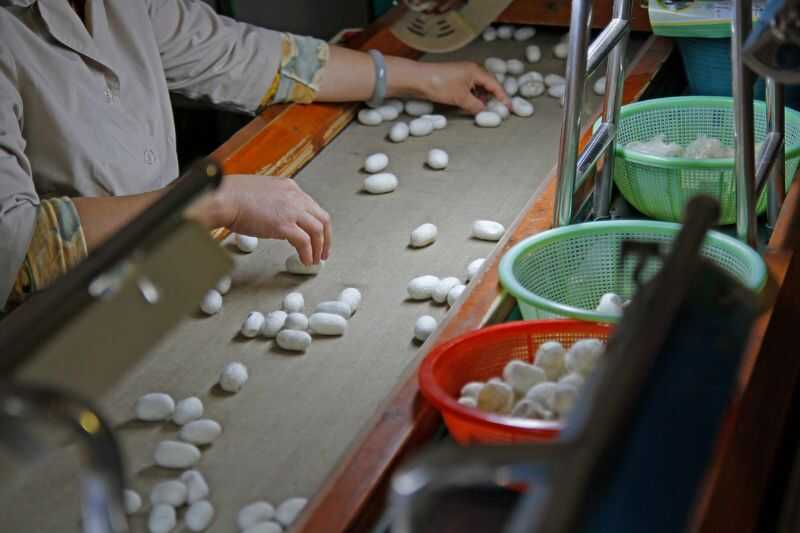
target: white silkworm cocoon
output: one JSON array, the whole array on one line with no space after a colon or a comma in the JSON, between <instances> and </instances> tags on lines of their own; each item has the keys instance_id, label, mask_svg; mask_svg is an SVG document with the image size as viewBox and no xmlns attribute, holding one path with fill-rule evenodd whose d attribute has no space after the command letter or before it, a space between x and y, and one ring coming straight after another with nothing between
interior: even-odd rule
<instances>
[{"instance_id":1,"label":"white silkworm cocoon","mask_svg":"<svg viewBox=\"0 0 800 533\"><path fill-rule=\"evenodd\" d=\"M468 265L466 278L468 282L475 278L475 277L479 272L486 260L485 258L479 258L474 260Z\"/></svg>"},{"instance_id":2,"label":"white silkworm cocoon","mask_svg":"<svg viewBox=\"0 0 800 533\"><path fill-rule=\"evenodd\" d=\"M512 25L503 25L497 28L497 34L498 38L502 40L506 40L511 39L514 33L515 29Z\"/></svg>"},{"instance_id":3,"label":"white silkworm cocoon","mask_svg":"<svg viewBox=\"0 0 800 533\"><path fill-rule=\"evenodd\" d=\"M309 327L312 332L318 335L331 336L339 336L344 334L347 329L347 319L337 314L327 313L314 313L309 320Z\"/></svg>"},{"instance_id":4,"label":"white silkworm cocoon","mask_svg":"<svg viewBox=\"0 0 800 533\"><path fill-rule=\"evenodd\" d=\"M286 271L292 274L303 275L315 275L319 273L325 264L324 260L317 264L307 265L303 264L297 254L293 254L286 259L285 266ZM373 176L381 175L379 173Z\"/></svg>"},{"instance_id":5,"label":"white silkworm cocoon","mask_svg":"<svg viewBox=\"0 0 800 533\"><path fill-rule=\"evenodd\" d=\"M136 403L135 408L136 417L140 420L145 421L158 421L167 420L173 413L175 409L175 403L173 399L170 395L163 393L148 393L139 398Z\"/></svg>"},{"instance_id":6,"label":"white silkworm cocoon","mask_svg":"<svg viewBox=\"0 0 800 533\"><path fill-rule=\"evenodd\" d=\"M392 126L389 133L389 137L391 141L397 143L405 141L408 137L410 132L408 124L402 122L398 122Z\"/></svg>"},{"instance_id":7,"label":"white silkworm cocoon","mask_svg":"<svg viewBox=\"0 0 800 533\"><path fill-rule=\"evenodd\" d=\"M210 525L213 520L215 512L213 505L209 502L205 500L191 504L184 517L184 521L187 527L190 531L197 532L205 531Z\"/></svg>"},{"instance_id":8,"label":"white silkworm cocoon","mask_svg":"<svg viewBox=\"0 0 800 533\"><path fill-rule=\"evenodd\" d=\"M207 499L210 493L208 485L202 473L196 470L187 470L181 474L180 479L187 488L187 501L189 504L193 504L199 501Z\"/></svg>"},{"instance_id":9,"label":"white silkworm cocoon","mask_svg":"<svg viewBox=\"0 0 800 533\"><path fill-rule=\"evenodd\" d=\"M514 97L512 100L512 110L516 116L523 117L523 118L532 116L534 113L534 106L529 102L523 98L519 97Z\"/></svg>"},{"instance_id":10,"label":"white silkworm cocoon","mask_svg":"<svg viewBox=\"0 0 800 533\"><path fill-rule=\"evenodd\" d=\"M477 220L473 223L472 230L472 235L475 239L490 241L499 241L505 232L505 227L498 222L486 220Z\"/></svg>"},{"instance_id":11,"label":"white silkworm cocoon","mask_svg":"<svg viewBox=\"0 0 800 533\"><path fill-rule=\"evenodd\" d=\"M513 34L514 40L519 41L524 41L528 40L533 37L536 33L536 29L534 27L527 26L516 29Z\"/></svg>"},{"instance_id":12,"label":"white silkworm cocoon","mask_svg":"<svg viewBox=\"0 0 800 533\"><path fill-rule=\"evenodd\" d=\"M232 285L232 278L229 276L225 276L219 280L215 288L221 295L225 295L229 292Z\"/></svg>"},{"instance_id":13,"label":"white silkworm cocoon","mask_svg":"<svg viewBox=\"0 0 800 533\"><path fill-rule=\"evenodd\" d=\"M289 351L302 352L306 351L312 342L312 338L306 331L302 331L285 329L278 334L276 341L279 347Z\"/></svg>"},{"instance_id":14,"label":"white silkworm cocoon","mask_svg":"<svg viewBox=\"0 0 800 533\"><path fill-rule=\"evenodd\" d=\"M278 310L270 312L266 315L264 324L261 333L265 338L274 338L283 328L288 314L284 311Z\"/></svg>"},{"instance_id":15,"label":"white silkworm cocoon","mask_svg":"<svg viewBox=\"0 0 800 533\"><path fill-rule=\"evenodd\" d=\"M601 298L596 309L597 312L614 316L622 316L624 307L624 301L622 297L613 293L606 293Z\"/></svg>"},{"instance_id":16,"label":"white silkworm cocoon","mask_svg":"<svg viewBox=\"0 0 800 533\"><path fill-rule=\"evenodd\" d=\"M240 329L241 335L246 338L253 338L258 335L264 325L265 319L264 315L260 312L256 311L251 311L247 316Z\"/></svg>"},{"instance_id":17,"label":"white silkworm cocoon","mask_svg":"<svg viewBox=\"0 0 800 533\"><path fill-rule=\"evenodd\" d=\"M445 128L448 123L447 119L444 115L438 114L428 114L421 117L421 118L429 120L432 124L435 130L440 130Z\"/></svg>"},{"instance_id":18,"label":"white silkworm cocoon","mask_svg":"<svg viewBox=\"0 0 800 533\"><path fill-rule=\"evenodd\" d=\"M503 368L503 379L518 395L524 395L534 386L546 380L545 372L540 368L520 360L512 360Z\"/></svg>"},{"instance_id":19,"label":"white silkworm cocoon","mask_svg":"<svg viewBox=\"0 0 800 533\"><path fill-rule=\"evenodd\" d=\"M371 155L370 155L365 159L364 168L365 171L372 174L380 172L388 167L389 161L388 156L384 153L376 153Z\"/></svg>"},{"instance_id":20,"label":"white silkworm cocoon","mask_svg":"<svg viewBox=\"0 0 800 533\"><path fill-rule=\"evenodd\" d=\"M241 533L283 533L284 531L283 527L278 523L269 521L256 524L245 530Z\"/></svg>"},{"instance_id":21,"label":"white silkworm cocoon","mask_svg":"<svg viewBox=\"0 0 800 533\"><path fill-rule=\"evenodd\" d=\"M428 315L423 315L418 318L415 324L414 331L414 337L421 342L424 342L436 329L438 325L436 319Z\"/></svg>"},{"instance_id":22,"label":"white silkworm cocoon","mask_svg":"<svg viewBox=\"0 0 800 533\"><path fill-rule=\"evenodd\" d=\"M544 79L542 75L537 71L529 71L518 78L518 81L521 86L528 83L537 81L544 83Z\"/></svg>"},{"instance_id":23,"label":"white silkworm cocoon","mask_svg":"<svg viewBox=\"0 0 800 533\"><path fill-rule=\"evenodd\" d=\"M598 95L604 95L606 91L606 77L602 76L595 81L593 85L593 91Z\"/></svg>"},{"instance_id":24,"label":"white silkworm cocoon","mask_svg":"<svg viewBox=\"0 0 800 533\"><path fill-rule=\"evenodd\" d=\"M503 83L503 87L508 96L514 96L518 93L519 89L519 85L517 79L513 77L507 77Z\"/></svg>"},{"instance_id":25,"label":"white silkworm cocoon","mask_svg":"<svg viewBox=\"0 0 800 533\"><path fill-rule=\"evenodd\" d=\"M481 410L485 412L503 414L508 414L512 410L514 402L514 394L512 388L507 384L500 381L490 381L483 386L478 395L477 400L477 407Z\"/></svg>"},{"instance_id":26,"label":"white silkworm cocoon","mask_svg":"<svg viewBox=\"0 0 800 533\"><path fill-rule=\"evenodd\" d=\"M447 152L440 149L436 148L432 149L428 152L427 160L426 162L429 168L436 170L440 170L444 169L448 166L449 162L449 156Z\"/></svg>"},{"instance_id":27,"label":"white silkworm cocoon","mask_svg":"<svg viewBox=\"0 0 800 533\"><path fill-rule=\"evenodd\" d=\"M419 248L427 246L435 242L438 235L438 229L433 223L426 223L419 226L412 231L410 235L410 245L415 248Z\"/></svg>"},{"instance_id":28,"label":"white silkworm cocoon","mask_svg":"<svg viewBox=\"0 0 800 533\"><path fill-rule=\"evenodd\" d=\"M556 415L560 417L567 415L574 405L578 395L577 389L571 385L559 383L557 385L551 401L551 406Z\"/></svg>"},{"instance_id":29,"label":"white silkworm cocoon","mask_svg":"<svg viewBox=\"0 0 800 533\"><path fill-rule=\"evenodd\" d=\"M343 290L338 296L338 300L345 303L349 305L351 310L351 314L353 314L357 311L361 304L362 300L362 294L359 290L355 288L350 287Z\"/></svg>"},{"instance_id":30,"label":"white silkworm cocoon","mask_svg":"<svg viewBox=\"0 0 800 533\"><path fill-rule=\"evenodd\" d=\"M488 111L498 114L503 121L509 117L510 113L509 109L501 102L495 99L492 99L487 103L486 108Z\"/></svg>"},{"instance_id":31,"label":"white silkworm cocoon","mask_svg":"<svg viewBox=\"0 0 800 533\"><path fill-rule=\"evenodd\" d=\"M450 290L461 283L459 279L455 277L446 277L439 282L433 290L432 297L435 302L441 304L446 302Z\"/></svg>"},{"instance_id":32,"label":"white silkworm cocoon","mask_svg":"<svg viewBox=\"0 0 800 533\"><path fill-rule=\"evenodd\" d=\"M563 59L567 58L569 49L569 44L565 42L562 42L555 45L553 49L553 56L559 59Z\"/></svg>"},{"instance_id":33,"label":"white silkworm cocoon","mask_svg":"<svg viewBox=\"0 0 800 533\"><path fill-rule=\"evenodd\" d=\"M566 351L562 345L556 341L549 341L541 344L537 350L534 359L534 364L544 370L548 380L553 381L557 380L566 373L565 358Z\"/></svg>"},{"instance_id":34,"label":"white silkworm cocoon","mask_svg":"<svg viewBox=\"0 0 800 533\"><path fill-rule=\"evenodd\" d=\"M556 414L552 408L553 398L558 387L556 384L548 381L540 383L531 388L525 395L525 399L533 403L537 414L536 418L550 420L556 417Z\"/></svg>"},{"instance_id":35,"label":"white silkworm cocoon","mask_svg":"<svg viewBox=\"0 0 800 533\"><path fill-rule=\"evenodd\" d=\"M202 416L204 411L204 407L202 402L199 398L192 396L179 401L176 405L174 413L172 417L173 422L177 425L183 425Z\"/></svg>"},{"instance_id":36,"label":"white silkworm cocoon","mask_svg":"<svg viewBox=\"0 0 800 533\"><path fill-rule=\"evenodd\" d=\"M251 253L257 248L259 241L258 237L239 234L237 234L235 241L237 247L241 252L246 253Z\"/></svg>"},{"instance_id":37,"label":"white silkworm cocoon","mask_svg":"<svg viewBox=\"0 0 800 533\"><path fill-rule=\"evenodd\" d=\"M566 353L565 358L565 367L571 372L576 372L585 377L590 374L605 351L605 346L599 339L582 339L574 343Z\"/></svg>"},{"instance_id":38,"label":"white silkworm cocoon","mask_svg":"<svg viewBox=\"0 0 800 533\"><path fill-rule=\"evenodd\" d=\"M544 83L549 87L560 85L566 85L566 80L564 77L557 74L551 74L547 74L544 78Z\"/></svg>"},{"instance_id":39,"label":"white silkworm cocoon","mask_svg":"<svg viewBox=\"0 0 800 533\"><path fill-rule=\"evenodd\" d=\"M378 111L373 109L366 108L359 111L358 116L358 120L362 125L369 126L376 126L382 123L383 119L381 115Z\"/></svg>"},{"instance_id":40,"label":"white silkworm cocoon","mask_svg":"<svg viewBox=\"0 0 800 533\"><path fill-rule=\"evenodd\" d=\"M185 484L178 480L170 480L156 484L150 492L150 500L152 505L165 504L170 505L177 508L187 502L188 490Z\"/></svg>"},{"instance_id":41,"label":"white silkworm cocoon","mask_svg":"<svg viewBox=\"0 0 800 533\"><path fill-rule=\"evenodd\" d=\"M234 393L239 391L247 381L249 376L247 369L241 362L231 362L226 365L221 373L219 380L220 387L225 391Z\"/></svg>"},{"instance_id":42,"label":"white silkworm cocoon","mask_svg":"<svg viewBox=\"0 0 800 533\"><path fill-rule=\"evenodd\" d=\"M466 397L476 399L484 385L484 382L469 382L462 387L460 391L460 397Z\"/></svg>"},{"instance_id":43,"label":"white silkworm cocoon","mask_svg":"<svg viewBox=\"0 0 800 533\"><path fill-rule=\"evenodd\" d=\"M495 57L490 57L484 60L484 67L490 72L497 74L506 74L508 69L507 68L507 63L503 59Z\"/></svg>"},{"instance_id":44,"label":"white silkworm cocoon","mask_svg":"<svg viewBox=\"0 0 800 533\"><path fill-rule=\"evenodd\" d=\"M207 315L213 315L217 313L221 310L223 303L222 295L215 289L211 289L205 294L200 306L201 310Z\"/></svg>"},{"instance_id":45,"label":"white silkworm cocoon","mask_svg":"<svg viewBox=\"0 0 800 533\"><path fill-rule=\"evenodd\" d=\"M380 114L383 121L390 121L394 120L398 118L400 113L394 106L388 105L384 105L375 109Z\"/></svg>"},{"instance_id":46,"label":"white silkworm cocoon","mask_svg":"<svg viewBox=\"0 0 800 533\"><path fill-rule=\"evenodd\" d=\"M537 45L530 45L526 47L525 55L526 53L526 60L530 63L538 63L541 59L541 48Z\"/></svg>"},{"instance_id":47,"label":"white silkworm cocoon","mask_svg":"<svg viewBox=\"0 0 800 533\"><path fill-rule=\"evenodd\" d=\"M384 105L392 107L397 110L398 114L404 112L404 102L399 99L386 99Z\"/></svg>"},{"instance_id":48,"label":"white silkworm cocoon","mask_svg":"<svg viewBox=\"0 0 800 533\"><path fill-rule=\"evenodd\" d=\"M492 26L488 26L482 33L482 37L485 42L491 42L497 39L497 31Z\"/></svg>"},{"instance_id":49,"label":"white silkworm cocoon","mask_svg":"<svg viewBox=\"0 0 800 533\"><path fill-rule=\"evenodd\" d=\"M211 443L219 437L222 433L222 426L216 421L209 419L199 419L191 422L183 426L179 433L179 437L184 441L197 445L206 445Z\"/></svg>"},{"instance_id":50,"label":"white silkworm cocoon","mask_svg":"<svg viewBox=\"0 0 800 533\"><path fill-rule=\"evenodd\" d=\"M483 111L478 113L475 117L475 122L477 126L484 127L497 127L501 124L502 120L499 114L490 111Z\"/></svg>"},{"instance_id":51,"label":"white silkworm cocoon","mask_svg":"<svg viewBox=\"0 0 800 533\"><path fill-rule=\"evenodd\" d=\"M245 530L257 524L268 521L273 519L275 515L275 510L272 504L265 501L256 501L241 508L237 516L237 524L240 530Z\"/></svg>"},{"instance_id":52,"label":"white silkworm cocoon","mask_svg":"<svg viewBox=\"0 0 800 533\"><path fill-rule=\"evenodd\" d=\"M505 80L506 78L506 74L504 73L493 73L494 76L498 82L502 84Z\"/></svg>"},{"instance_id":53,"label":"white silkworm cocoon","mask_svg":"<svg viewBox=\"0 0 800 533\"><path fill-rule=\"evenodd\" d=\"M545 86L543 82L537 80L533 80L521 85L519 91L520 95L526 98L533 98L537 97L541 95L545 92Z\"/></svg>"},{"instance_id":54,"label":"white silkworm cocoon","mask_svg":"<svg viewBox=\"0 0 800 533\"><path fill-rule=\"evenodd\" d=\"M201 453L197 447L191 444L183 442L168 440L163 440L157 446L154 455L155 461L157 465L165 468L182 469L188 468L193 466L201 459Z\"/></svg>"},{"instance_id":55,"label":"white silkworm cocoon","mask_svg":"<svg viewBox=\"0 0 800 533\"><path fill-rule=\"evenodd\" d=\"M297 517L306 505L308 500L305 498L294 497L296 498L289 498L278 506L276 512L275 516L278 522L286 528L290 527L293 524Z\"/></svg>"},{"instance_id":56,"label":"white silkworm cocoon","mask_svg":"<svg viewBox=\"0 0 800 533\"><path fill-rule=\"evenodd\" d=\"M168 533L174 529L177 523L176 511L172 506L164 504L160 504L152 507L148 520L148 528L151 533Z\"/></svg>"},{"instance_id":57,"label":"white silkworm cocoon","mask_svg":"<svg viewBox=\"0 0 800 533\"><path fill-rule=\"evenodd\" d=\"M289 313L284 326L286 330L302 331L306 331L308 328L308 317L303 313L296 312L294 313Z\"/></svg>"},{"instance_id":58,"label":"white silkworm cocoon","mask_svg":"<svg viewBox=\"0 0 800 533\"><path fill-rule=\"evenodd\" d=\"M413 300L426 300L431 298L434 290L438 285L440 281L438 277L431 275L425 275L414 278L410 281L407 287L408 296Z\"/></svg>"},{"instance_id":59,"label":"white silkworm cocoon","mask_svg":"<svg viewBox=\"0 0 800 533\"><path fill-rule=\"evenodd\" d=\"M420 117L415 119L410 122L409 127L409 131L412 136L419 137L426 136L431 134L433 130L433 125L432 121L425 118Z\"/></svg>"},{"instance_id":60,"label":"white silkworm cocoon","mask_svg":"<svg viewBox=\"0 0 800 533\"><path fill-rule=\"evenodd\" d=\"M428 101L414 100L410 100L405 103L405 113L411 116L419 117L420 116L433 113L434 107L432 103Z\"/></svg>"},{"instance_id":61,"label":"white silkworm cocoon","mask_svg":"<svg viewBox=\"0 0 800 533\"><path fill-rule=\"evenodd\" d=\"M548 95L554 98L560 98L564 97L566 85L552 85L547 90ZM563 103L562 106L563 108Z\"/></svg>"},{"instance_id":62,"label":"white silkworm cocoon","mask_svg":"<svg viewBox=\"0 0 800 533\"><path fill-rule=\"evenodd\" d=\"M282 304L284 312L285 311L288 313L303 312L305 303L302 293L296 292L292 292L287 294L284 298Z\"/></svg>"},{"instance_id":63,"label":"white silkworm cocoon","mask_svg":"<svg viewBox=\"0 0 800 533\"><path fill-rule=\"evenodd\" d=\"M507 73L516 76L521 75L525 70L525 64L521 61L517 59L511 59L506 62Z\"/></svg>"},{"instance_id":64,"label":"white silkworm cocoon","mask_svg":"<svg viewBox=\"0 0 800 533\"><path fill-rule=\"evenodd\" d=\"M460 284L454 287L449 291L446 299L448 306L452 307L461 296L466 289L466 285Z\"/></svg>"},{"instance_id":65,"label":"white silkworm cocoon","mask_svg":"<svg viewBox=\"0 0 800 533\"><path fill-rule=\"evenodd\" d=\"M527 399L524 398L517 402L511 411L510 415L513 417L522 418L538 418L537 413L537 409L534 403Z\"/></svg>"},{"instance_id":66,"label":"white silkworm cocoon","mask_svg":"<svg viewBox=\"0 0 800 533\"><path fill-rule=\"evenodd\" d=\"M135 491L131 489L126 489L124 492L124 502L125 514L132 515L136 513L141 509L142 505L142 499L140 495Z\"/></svg>"},{"instance_id":67,"label":"white silkworm cocoon","mask_svg":"<svg viewBox=\"0 0 800 533\"><path fill-rule=\"evenodd\" d=\"M364 182L364 189L371 194L384 194L392 192L398 187L399 183L397 177L391 173L387 172L383 173L374 174L366 178Z\"/></svg>"},{"instance_id":68,"label":"white silkworm cocoon","mask_svg":"<svg viewBox=\"0 0 800 533\"><path fill-rule=\"evenodd\" d=\"M321 302L314 311L314 313L321 313L334 314L340 316L346 320L350 318L353 312L351 306L344 301L338 300L336 301L331 301Z\"/></svg>"},{"instance_id":69,"label":"white silkworm cocoon","mask_svg":"<svg viewBox=\"0 0 800 533\"><path fill-rule=\"evenodd\" d=\"M585 382L584 377L577 373L571 373L564 376L558 380L558 384L564 384L569 385L575 388L576 390L581 388Z\"/></svg>"},{"instance_id":70,"label":"white silkworm cocoon","mask_svg":"<svg viewBox=\"0 0 800 533\"><path fill-rule=\"evenodd\" d=\"M469 397L461 397L456 401L461 405L472 408L477 408L477 401L475 398Z\"/></svg>"}]
</instances>

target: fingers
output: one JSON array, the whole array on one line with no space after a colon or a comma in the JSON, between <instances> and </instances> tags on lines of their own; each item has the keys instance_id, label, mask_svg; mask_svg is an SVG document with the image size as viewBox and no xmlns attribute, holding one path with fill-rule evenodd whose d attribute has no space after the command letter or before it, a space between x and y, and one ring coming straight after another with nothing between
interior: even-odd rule
<instances>
[{"instance_id":1,"label":"fingers","mask_svg":"<svg viewBox=\"0 0 800 533\"><path fill-rule=\"evenodd\" d=\"M308 211L323 225L324 241L322 252L321 259L326 260L328 259L332 245L332 224L330 215L315 203Z\"/></svg>"},{"instance_id":2,"label":"fingers","mask_svg":"<svg viewBox=\"0 0 800 533\"><path fill-rule=\"evenodd\" d=\"M485 109L485 103L480 99L476 96L470 92L464 98L460 105L466 112L473 115L477 114Z\"/></svg>"},{"instance_id":3,"label":"fingers","mask_svg":"<svg viewBox=\"0 0 800 533\"><path fill-rule=\"evenodd\" d=\"M505 105L510 108L511 104L511 100L503 88L494 76L482 68L476 66L474 76L474 81L477 86L488 92Z\"/></svg>"},{"instance_id":4,"label":"fingers","mask_svg":"<svg viewBox=\"0 0 800 533\"><path fill-rule=\"evenodd\" d=\"M294 224L284 228L284 236L296 250L301 261L305 265L309 265L313 264L313 252L311 238L307 232L299 226Z\"/></svg>"},{"instance_id":5,"label":"fingers","mask_svg":"<svg viewBox=\"0 0 800 533\"><path fill-rule=\"evenodd\" d=\"M298 220L298 226L306 232L310 238L312 252L313 264L317 264L321 261L325 241L323 224L315 216L310 213L306 212Z\"/></svg>"}]
</instances>

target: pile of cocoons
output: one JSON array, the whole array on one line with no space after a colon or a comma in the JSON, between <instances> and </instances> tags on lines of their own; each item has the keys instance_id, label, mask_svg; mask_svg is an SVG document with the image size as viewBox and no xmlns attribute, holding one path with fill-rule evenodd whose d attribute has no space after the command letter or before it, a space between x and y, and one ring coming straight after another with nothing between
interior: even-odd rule
<instances>
[{"instance_id":1,"label":"pile of cocoons","mask_svg":"<svg viewBox=\"0 0 800 533\"><path fill-rule=\"evenodd\" d=\"M597 339L589 338L576 341L568 350L559 342L551 341L540 344L532 364L515 358L504 366L502 376L492 378L485 382L469 382L462 387L458 403L484 412L534 420L557 420L566 416L572 409L580 389L605 352L605 343Z\"/></svg>"},{"instance_id":2,"label":"pile of cocoons","mask_svg":"<svg viewBox=\"0 0 800 533\"><path fill-rule=\"evenodd\" d=\"M668 142L664 134L658 134L646 141L633 141L625 145L626 149L649 155L690 159L695 160L731 158L735 157L735 148L725 145L717 138L700 135L685 147L676 143ZM757 144L756 151L757 153L761 144Z\"/></svg>"}]
</instances>

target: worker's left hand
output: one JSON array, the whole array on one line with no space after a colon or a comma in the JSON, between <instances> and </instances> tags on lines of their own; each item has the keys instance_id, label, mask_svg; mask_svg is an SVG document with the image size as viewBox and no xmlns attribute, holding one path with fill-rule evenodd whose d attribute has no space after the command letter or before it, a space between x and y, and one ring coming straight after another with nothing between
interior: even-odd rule
<instances>
[{"instance_id":1,"label":"worker's left hand","mask_svg":"<svg viewBox=\"0 0 800 533\"><path fill-rule=\"evenodd\" d=\"M423 74L417 78L420 82L418 89L424 98L433 102L457 106L469 113L476 114L484 110L487 96L492 96L510 108L511 104L510 99L503 88L493 75L477 64L470 62L449 62L445 63L417 63Z\"/></svg>"}]
</instances>

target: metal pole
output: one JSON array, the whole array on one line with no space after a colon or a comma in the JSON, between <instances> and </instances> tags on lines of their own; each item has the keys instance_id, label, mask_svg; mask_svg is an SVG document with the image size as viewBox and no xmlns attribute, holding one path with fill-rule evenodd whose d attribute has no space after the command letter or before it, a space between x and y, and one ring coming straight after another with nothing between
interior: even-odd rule
<instances>
[{"instance_id":1,"label":"metal pole","mask_svg":"<svg viewBox=\"0 0 800 533\"><path fill-rule=\"evenodd\" d=\"M553 226L562 226L571 223L573 211L573 198L575 187L580 129L580 115L583 104L583 93L585 84L588 41L588 27L591 10L591 0L573 0L571 15L569 41L569 54L567 60L567 88L561 135L558 168L558 180Z\"/></svg>"},{"instance_id":2,"label":"metal pole","mask_svg":"<svg viewBox=\"0 0 800 533\"><path fill-rule=\"evenodd\" d=\"M770 133L774 132L779 133L783 141L777 155L770 174L768 184L768 222L770 227L774 227L785 197L785 143L784 120L784 86L771 78L767 78L766 85L767 127Z\"/></svg>"},{"instance_id":3,"label":"metal pole","mask_svg":"<svg viewBox=\"0 0 800 533\"><path fill-rule=\"evenodd\" d=\"M755 165L753 121L753 74L743 62L743 45L752 28L752 0L734 0L731 47L732 67L732 84L735 116L736 184L737 216L737 233L739 238L751 246L756 244L755 190Z\"/></svg>"}]
</instances>

